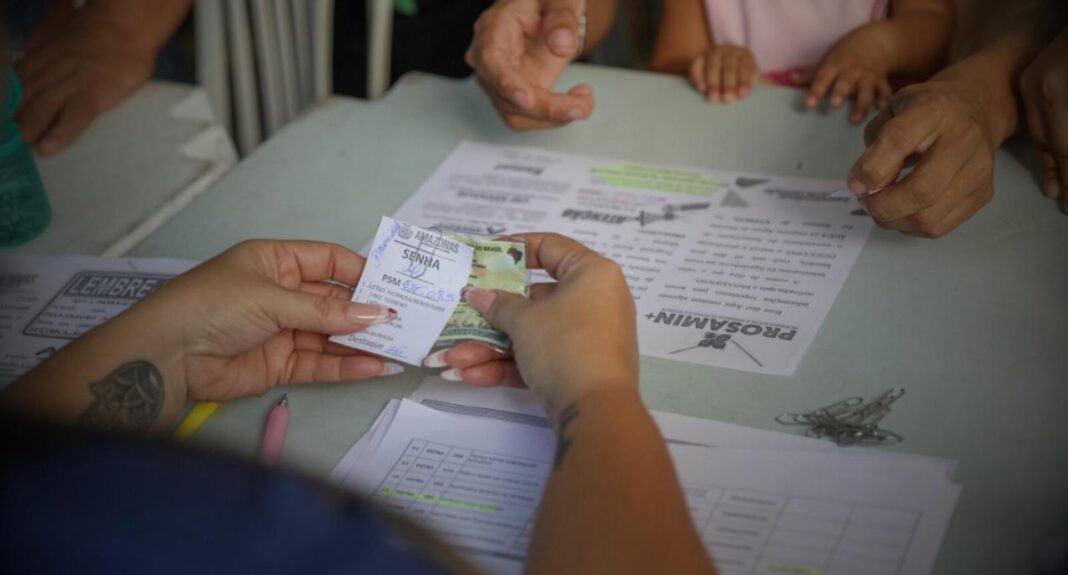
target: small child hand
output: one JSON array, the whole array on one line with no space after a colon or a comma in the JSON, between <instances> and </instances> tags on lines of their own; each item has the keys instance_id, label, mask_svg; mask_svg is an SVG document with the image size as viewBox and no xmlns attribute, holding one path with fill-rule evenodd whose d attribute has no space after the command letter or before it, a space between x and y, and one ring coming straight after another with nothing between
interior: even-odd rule
<instances>
[{"instance_id":1,"label":"small child hand","mask_svg":"<svg viewBox=\"0 0 1068 575\"><path fill-rule=\"evenodd\" d=\"M883 110L893 93L888 80L887 67L877 62L878 58L862 56L866 53L844 42L835 46L823 59L812 74L805 106L809 109L815 108L823 98L829 96L830 105L835 108L841 108L850 97L855 99L849 119L854 123L859 123L865 120L872 106ZM799 84L809 83L803 77L798 79Z\"/></svg>"},{"instance_id":2,"label":"small child hand","mask_svg":"<svg viewBox=\"0 0 1068 575\"><path fill-rule=\"evenodd\" d=\"M752 86L758 75L755 59L750 51L743 47L728 45L721 45L712 48L694 58L690 66L690 79L695 88L711 102L730 103L748 96Z\"/></svg>"}]
</instances>

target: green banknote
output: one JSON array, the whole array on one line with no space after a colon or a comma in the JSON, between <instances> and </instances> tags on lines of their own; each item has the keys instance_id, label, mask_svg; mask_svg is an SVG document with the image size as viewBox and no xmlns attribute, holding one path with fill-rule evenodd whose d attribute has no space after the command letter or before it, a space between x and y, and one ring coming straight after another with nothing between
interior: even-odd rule
<instances>
[{"instance_id":1,"label":"green banknote","mask_svg":"<svg viewBox=\"0 0 1068 575\"><path fill-rule=\"evenodd\" d=\"M500 290L525 295L526 285L526 267L525 244L521 242L471 239L463 237L454 237L473 248L473 258L468 286L487 289ZM482 315L461 299L432 349L432 353L464 342L473 341L486 343L502 349L508 349L511 343L507 336L491 327Z\"/></svg>"}]
</instances>

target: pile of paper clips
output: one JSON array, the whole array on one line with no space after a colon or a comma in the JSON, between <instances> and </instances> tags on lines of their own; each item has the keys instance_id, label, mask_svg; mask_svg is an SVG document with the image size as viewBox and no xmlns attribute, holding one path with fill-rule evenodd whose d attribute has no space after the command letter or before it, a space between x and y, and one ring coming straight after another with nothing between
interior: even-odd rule
<instances>
[{"instance_id":1,"label":"pile of paper clips","mask_svg":"<svg viewBox=\"0 0 1068 575\"><path fill-rule=\"evenodd\" d=\"M774 419L781 424L790 425L810 426L805 435L818 438L827 438L842 446L855 446L890 445L902 442L903 436L888 430L879 428L878 424L890 411L890 406L905 394L904 388L893 388L865 404L862 397L851 397L834 403L807 413L782 413Z\"/></svg>"}]
</instances>

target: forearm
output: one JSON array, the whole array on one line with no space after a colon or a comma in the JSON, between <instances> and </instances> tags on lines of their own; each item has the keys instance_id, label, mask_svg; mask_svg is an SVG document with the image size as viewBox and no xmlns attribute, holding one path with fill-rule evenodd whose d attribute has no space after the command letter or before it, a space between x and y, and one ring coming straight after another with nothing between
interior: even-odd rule
<instances>
[{"instance_id":1,"label":"forearm","mask_svg":"<svg viewBox=\"0 0 1068 575\"><path fill-rule=\"evenodd\" d=\"M561 407L555 415L559 443L554 470L544 493L528 556L527 573L712 573L712 565L692 525L667 449L659 432L634 390L598 394Z\"/></svg>"},{"instance_id":2,"label":"forearm","mask_svg":"<svg viewBox=\"0 0 1068 575\"><path fill-rule=\"evenodd\" d=\"M156 53L174 33L190 9L193 0L155 0L148 2L141 0L93 0L84 8L91 17L112 26L133 44L143 49Z\"/></svg>"},{"instance_id":3,"label":"forearm","mask_svg":"<svg viewBox=\"0 0 1068 575\"><path fill-rule=\"evenodd\" d=\"M62 422L80 422L88 425L146 430L168 430L186 403L181 366L180 341L160 328L171 324L174 319L148 306L138 305L75 341L0 392L0 407L10 412Z\"/></svg>"},{"instance_id":4,"label":"forearm","mask_svg":"<svg viewBox=\"0 0 1068 575\"><path fill-rule=\"evenodd\" d=\"M706 22L702 0L673 0L662 5L661 17L655 42L648 66L650 70L662 73L686 75L693 59L713 46L713 39Z\"/></svg>"},{"instance_id":5,"label":"forearm","mask_svg":"<svg viewBox=\"0 0 1068 575\"><path fill-rule=\"evenodd\" d=\"M583 56L588 55L601 44L610 32L615 21L617 6L617 0L587 0L586 5L587 28Z\"/></svg>"},{"instance_id":6,"label":"forearm","mask_svg":"<svg viewBox=\"0 0 1068 575\"><path fill-rule=\"evenodd\" d=\"M1024 33L1016 33L1001 37L984 49L953 65L936 75L931 81L949 81L969 83L982 104L985 115L990 123L992 145L997 146L1013 135L1019 127L1018 94L1019 76L1040 49L1031 35Z\"/></svg>"}]
</instances>

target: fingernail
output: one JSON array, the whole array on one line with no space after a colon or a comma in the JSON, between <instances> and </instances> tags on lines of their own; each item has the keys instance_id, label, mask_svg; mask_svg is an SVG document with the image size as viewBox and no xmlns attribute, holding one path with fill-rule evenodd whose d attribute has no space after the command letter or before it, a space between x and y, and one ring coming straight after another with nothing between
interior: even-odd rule
<instances>
[{"instance_id":1,"label":"fingernail","mask_svg":"<svg viewBox=\"0 0 1068 575\"><path fill-rule=\"evenodd\" d=\"M405 370L402 365L392 362L383 362L383 368L379 375L381 377L396 375L401 373Z\"/></svg>"},{"instance_id":2,"label":"fingernail","mask_svg":"<svg viewBox=\"0 0 1068 575\"><path fill-rule=\"evenodd\" d=\"M59 143L51 138L44 138L37 144L36 150L39 155L47 157L56 154L60 149Z\"/></svg>"},{"instance_id":3,"label":"fingernail","mask_svg":"<svg viewBox=\"0 0 1068 575\"><path fill-rule=\"evenodd\" d=\"M729 93L724 95L723 99L725 103L731 103L735 101L736 99L735 95L731 93Z\"/></svg>"},{"instance_id":4,"label":"fingernail","mask_svg":"<svg viewBox=\"0 0 1068 575\"><path fill-rule=\"evenodd\" d=\"M525 92L518 90L512 93L512 96L514 103L522 108L528 108L528 101Z\"/></svg>"},{"instance_id":5,"label":"fingernail","mask_svg":"<svg viewBox=\"0 0 1068 575\"><path fill-rule=\"evenodd\" d=\"M441 372L440 377L443 379L454 382L462 382L463 380L461 373L462 370L455 368L454 368Z\"/></svg>"},{"instance_id":6,"label":"fingernail","mask_svg":"<svg viewBox=\"0 0 1068 575\"><path fill-rule=\"evenodd\" d=\"M426 357L423 362L423 366L429 368L437 368L444 367L448 365L444 357L449 349L444 349L433 353Z\"/></svg>"},{"instance_id":7,"label":"fingernail","mask_svg":"<svg viewBox=\"0 0 1068 575\"><path fill-rule=\"evenodd\" d=\"M1046 182L1044 191L1045 195L1049 198L1055 199L1060 197L1061 193L1060 187L1058 182L1054 180L1050 180Z\"/></svg>"},{"instance_id":8,"label":"fingernail","mask_svg":"<svg viewBox=\"0 0 1068 575\"><path fill-rule=\"evenodd\" d=\"M474 308L481 313L485 313L492 305L498 294L492 290L488 290L481 288L469 288L464 294L464 299Z\"/></svg>"},{"instance_id":9,"label":"fingernail","mask_svg":"<svg viewBox=\"0 0 1068 575\"><path fill-rule=\"evenodd\" d=\"M831 98L830 102L833 107L837 108L841 106L842 106L843 102L842 98L836 96Z\"/></svg>"},{"instance_id":10,"label":"fingernail","mask_svg":"<svg viewBox=\"0 0 1068 575\"><path fill-rule=\"evenodd\" d=\"M374 325L388 322L397 317L397 311L392 308L387 308L375 305L359 303L350 303L345 312L346 320L352 323L367 325Z\"/></svg>"},{"instance_id":11,"label":"fingernail","mask_svg":"<svg viewBox=\"0 0 1068 575\"><path fill-rule=\"evenodd\" d=\"M847 187L854 195L859 196L863 196L867 195L867 189L865 185L858 180L851 179L847 183Z\"/></svg>"},{"instance_id":12,"label":"fingernail","mask_svg":"<svg viewBox=\"0 0 1068 575\"><path fill-rule=\"evenodd\" d=\"M815 107L818 103L817 99L813 97L809 97L807 98L806 98L804 103L806 107L810 109Z\"/></svg>"},{"instance_id":13,"label":"fingernail","mask_svg":"<svg viewBox=\"0 0 1068 575\"><path fill-rule=\"evenodd\" d=\"M568 111L568 115L571 120L578 120L583 118L584 116L583 112L579 108L574 108Z\"/></svg>"},{"instance_id":14,"label":"fingernail","mask_svg":"<svg viewBox=\"0 0 1068 575\"><path fill-rule=\"evenodd\" d=\"M573 47L573 37L569 30L565 29L558 29L550 34L549 39L550 45L558 49L568 49Z\"/></svg>"}]
</instances>

